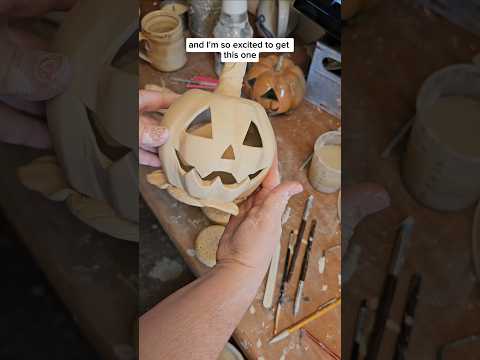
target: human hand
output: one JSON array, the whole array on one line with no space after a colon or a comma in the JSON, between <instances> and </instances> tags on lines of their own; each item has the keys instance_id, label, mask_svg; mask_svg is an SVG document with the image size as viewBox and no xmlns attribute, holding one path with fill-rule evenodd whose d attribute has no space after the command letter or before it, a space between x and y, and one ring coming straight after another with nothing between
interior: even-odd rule
<instances>
[{"instance_id":1,"label":"human hand","mask_svg":"<svg viewBox=\"0 0 480 360\"><path fill-rule=\"evenodd\" d=\"M44 101L52 98L63 92L69 84L71 77L70 67L66 57L60 54L48 52L48 41L34 34L15 24L9 24L9 18L32 16L38 16L52 10L69 10L77 0L41 0L33 3L29 1L17 0L0 0L0 63L0 141L40 148L49 148L51 144L47 128L44 122L38 120L44 115Z\"/></svg>"},{"instance_id":2,"label":"human hand","mask_svg":"<svg viewBox=\"0 0 480 360\"><path fill-rule=\"evenodd\" d=\"M34 1L26 0L0 0L0 15L3 15L19 17L29 17L36 16L52 11L68 10L73 7L77 0L38 0Z\"/></svg>"},{"instance_id":3,"label":"human hand","mask_svg":"<svg viewBox=\"0 0 480 360\"><path fill-rule=\"evenodd\" d=\"M158 156L158 147L164 144L168 138L168 129L160 125L160 120L147 115L148 112L153 112L168 108L180 95L166 88L159 88L155 91L147 90L140 90L139 95L139 160L140 164L156 167L160 167L160 160Z\"/></svg>"},{"instance_id":4,"label":"human hand","mask_svg":"<svg viewBox=\"0 0 480 360\"><path fill-rule=\"evenodd\" d=\"M280 176L278 170L278 161L275 157L273 165L262 184L260 189L240 205L240 214L231 218L220 241L217 253L217 265L238 267L248 270L262 278L267 270L276 244L280 239L282 230L281 219L290 197L303 191L301 183L291 181L280 184Z\"/></svg>"}]
</instances>

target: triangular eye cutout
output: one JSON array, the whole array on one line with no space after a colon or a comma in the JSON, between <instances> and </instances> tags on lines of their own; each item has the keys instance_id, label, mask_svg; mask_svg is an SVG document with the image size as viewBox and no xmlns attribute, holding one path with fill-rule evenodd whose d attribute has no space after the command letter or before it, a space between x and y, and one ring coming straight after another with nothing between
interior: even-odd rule
<instances>
[{"instance_id":1,"label":"triangular eye cutout","mask_svg":"<svg viewBox=\"0 0 480 360\"><path fill-rule=\"evenodd\" d=\"M268 99L278 101L278 99L276 95L274 90L272 88L269 90L260 97Z\"/></svg>"},{"instance_id":2,"label":"triangular eye cutout","mask_svg":"<svg viewBox=\"0 0 480 360\"><path fill-rule=\"evenodd\" d=\"M250 86L250 87L254 87L254 86L256 82L256 78L253 78L247 81Z\"/></svg>"},{"instance_id":3,"label":"triangular eye cutout","mask_svg":"<svg viewBox=\"0 0 480 360\"><path fill-rule=\"evenodd\" d=\"M243 142L243 145L254 147L263 147L263 145L261 137L257 127L255 123L250 121L250 125Z\"/></svg>"},{"instance_id":4,"label":"triangular eye cutout","mask_svg":"<svg viewBox=\"0 0 480 360\"><path fill-rule=\"evenodd\" d=\"M224 152L221 158L222 159L235 160L235 156L234 151L232 146L230 145Z\"/></svg>"},{"instance_id":5,"label":"triangular eye cutout","mask_svg":"<svg viewBox=\"0 0 480 360\"><path fill-rule=\"evenodd\" d=\"M207 109L198 114L189 125L186 130L187 133L204 138L213 139L212 125L211 120L211 112L209 107Z\"/></svg>"}]
</instances>

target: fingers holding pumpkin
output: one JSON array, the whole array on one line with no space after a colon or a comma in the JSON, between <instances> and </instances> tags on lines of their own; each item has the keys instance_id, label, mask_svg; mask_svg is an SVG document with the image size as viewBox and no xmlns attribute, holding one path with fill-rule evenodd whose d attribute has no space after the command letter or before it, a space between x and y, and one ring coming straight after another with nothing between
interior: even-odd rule
<instances>
[{"instance_id":1,"label":"fingers holding pumpkin","mask_svg":"<svg viewBox=\"0 0 480 360\"><path fill-rule=\"evenodd\" d=\"M161 166L156 149L167 142L169 133L167 128L161 126L160 121L142 114L145 112L153 112L168 108L180 95L168 89L155 86L150 86L148 90L140 90L139 95L139 156L139 162L144 165L156 167Z\"/></svg>"},{"instance_id":2,"label":"fingers holding pumpkin","mask_svg":"<svg viewBox=\"0 0 480 360\"><path fill-rule=\"evenodd\" d=\"M21 145L39 149L49 149L52 145L48 129L45 123L27 115L21 112L16 111L10 107L0 103L0 142Z\"/></svg>"},{"instance_id":3,"label":"fingers holding pumpkin","mask_svg":"<svg viewBox=\"0 0 480 360\"><path fill-rule=\"evenodd\" d=\"M32 17L42 15L50 11L65 11L71 9L75 4L78 0L40 0L32 2L33 1L19 0L2 0L0 3L0 15L4 15L20 17Z\"/></svg>"},{"instance_id":4,"label":"fingers holding pumpkin","mask_svg":"<svg viewBox=\"0 0 480 360\"><path fill-rule=\"evenodd\" d=\"M262 214L266 214L271 219L280 221L283 214L290 198L295 195L303 191L303 187L300 183L293 181L289 181L281 184L271 190L261 206L261 210Z\"/></svg>"},{"instance_id":5,"label":"fingers holding pumpkin","mask_svg":"<svg viewBox=\"0 0 480 360\"><path fill-rule=\"evenodd\" d=\"M168 129L160 125L158 121L152 118L145 116L141 115L139 123L139 144L140 148L149 151L155 151L155 149L164 144L168 139Z\"/></svg>"},{"instance_id":6,"label":"fingers holding pumpkin","mask_svg":"<svg viewBox=\"0 0 480 360\"><path fill-rule=\"evenodd\" d=\"M155 90L139 90L139 112L157 111L168 108L180 95L166 88L155 87Z\"/></svg>"},{"instance_id":7,"label":"fingers holding pumpkin","mask_svg":"<svg viewBox=\"0 0 480 360\"><path fill-rule=\"evenodd\" d=\"M150 152L142 149L139 149L139 162L141 165L145 165L153 167L160 167L161 165L159 158L156 154Z\"/></svg>"}]
</instances>

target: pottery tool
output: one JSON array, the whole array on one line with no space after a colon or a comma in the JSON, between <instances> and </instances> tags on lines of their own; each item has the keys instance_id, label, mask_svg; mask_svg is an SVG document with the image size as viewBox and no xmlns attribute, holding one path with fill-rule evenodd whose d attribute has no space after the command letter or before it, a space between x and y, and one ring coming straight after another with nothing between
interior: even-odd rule
<instances>
[{"instance_id":1,"label":"pottery tool","mask_svg":"<svg viewBox=\"0 0 480 360\"><path fill-rule=\"evenodd\" d=\"M312 151L302 163L299 169L301 171L305 169L306 167L310 162L311 161L314 154Z\"/></svg>"},{"instance_id":2,"label":"pottery tool","mask_svg":"<svg viewBox=\"0 0 480 360\"><path fill-rule=\"evenodd\" d=\"M300 307L302 301L304 286L308 269L309 260L311 252L317 221L313 219L308 238L307 247L304 255L301 272L297 288L293 311L294 317L299 313Z\"/></svg>"},{"instance_id":3,"label":"pottery tool","mask_svg":"<svg viewBox=\"0 0 480 360\"><path fill-rule=\"evenodd\" d=\"M395 292L399 275L403 267L407 247L411 237L413 227L415 222L413 217L410 216L401 223L398 237L393 250L388 274L384 284L383 291L376 314L374 324L367 351L366 360L376 360L378 356L390 310Z\"/></svg>"},{"instance_id":4,"label":"pottery tool","mask_svg":"<svg viewBox=\"0 0 480 360\"><path fill-rule=\"evenodd\" d=\"M319 340L310 333L307 329L303 328L302 327L302 331L314 342L328 355L333 359L336 360L341 360L340 356L338 355L326 345L326 344Z\"/></svg>"},{"instance_id":5,"label":"pottery tool","mask_svg":"<svg viewBox=\"0 0 480 360\"><path fill-rule=\"evenodd\" d=\"M279 242L276 246L270 265L266 285L263 301L263 306L268 309L272 308L273 303L274 293L279 264L281 249L281 243ZM287 222L291 212L291 208L287 207L283 213L281 222L282 226Z\"/></svg>"},{"instance_id":6,"label":"pottery tool","mask_svg":"<svg viewBox=\"0 0 480 360\"><path fill-rule=\"evenodd\" d=\"M436 359L439 360L443 360L446 358L446 354L449 350L462 347L462 346L471 344L472 343L480 342L480 334L476 335L471 335L464 338L458 339L443 345L438 349Z\"/></svg>"},{"instance_id":7,"label":"pottery tool","mask_svg":"<svg viewBox=\"0 0 480 360\"><path fill-rule=\"evenodd\" d=\"M407 297L407 301L403 317L401 329L396 345L395 351L394 360L407 360L407 353L409 342L413 328L414 324L416 307L417 305L418 299L422 278L418 273L413 275L410 280L409 288Z\"/></svg>"},{"instance_id":8,"label":"pottery tool","mask_svg":"<svg viewBox=\"0 0 480 360\"><path fill-rule=\"evenodd\" d=\"M323 250L321 256L319 260L319 273L322 274L325 272L326 264L326 252L327 251Z\"/></svg>"},{"instance_id":9,"label":"pottery tool","mask_svg":"<svg viewBox=\"0 0 480 360\"><path fill-rule=\"evenodd\" d=\"M293 243L295 236L295 232L292 230L289 235L289 242L286 254L285 261L284 270L281 284L280 288L279 297L275 314L273 334L275 335L277 333L279 320L281 309L285 301L285 289L287 282L287 277L290 258L293 250Z\"/></svg>"},{"instance_id":10,"label":"pottery tool","mask_svg":"<svg viewBox=\"0 0 480 360\"><path fill-rule=\"evenodd\" d=\"M313 195L309 195L306 202L302 218L297 236L297 238L291 260L287 277L287 282L290 281L294 271L296 261L298 257L303 237L305 231L306 223L313 205L313 199L314 201Z\"/></svg>"},{"instance_id":11,"label":"pottery tool","mask_svg":"<svg viewBox=\"0 0 480 360\"><path fill-rule=\"evenodd\" d=\"M474 267L478 282L480 282L480 200L476 208L474 216L472 234L472 254Z\"/></svg>"},{"instance_id":12,"label":"pottery tool","mask_svg":"<svg viewBox=\"0 0 480 360\"><path fill-rule=\"evenodd\" d=\"M263 305L266 309L270 309L272 307L273 303L274 294L276 279L278 273L279 259L280 261L281 245L279 241L275 247L274 253L272 257L269 269L263 300Z\"/></svg>"},{"instance_id":13,"label":"pottery tool","mask_svg":"<svg viewBox=\"0 0 480 360\"><path fill-rule=\"evenodd\" d=\"M361 344L365 333L366 327L365 329L367 318L368 312L367 301L363 300L360 306L357 318L354 337L354 340L350 360L358 360L360 356L360 350Z\"/></svg>"},{"instance_id":14,"label":"pottery tool","mask_svg":"<svg viewBox=\"0 0 480 360\"><path fill-rule=\"evenodd\" d=\"M275 336L269 341L269 345L285 339L291 334L297 331L311 322L322 316L326 314L336 307L337 305L341 304L341 298L337 297L330 300L323 304L314 312L298 322L292 325Z\"/></svg>"},{"instance_id":15,"label":"pottery tool","mask_svg":"<svg viewBox=\"0 0 480 360\"><path fill-rule=\"evenodd\" d=\"M284 225L288 222L288 221L290 217L291 213L291 207L287 207L282 215L281 222L282 227Z\"/></svg>"},{"instance_id":16,"label":"pottery tool","mask_svg":"<svg viewBox=\"0 0 480 360\"><path fill-rule=\"evenodd\" d=\"M281 250L281 243L279 242L276 246L274 254L272 258L269 270L263 302L263 306L268 309L272 307L273 303L274 292L278 270L279 263ZM281 222L282 226L288 221L291 212L291 208L287 207L284 212L282 216Z\"/></svg>"},{"instance_id":17,"label":"pottery tool","mask_svg":"<svg viewBox=\"0 0 480 360\"><path fill-rule=\"evenodd\" d=\"M340 249L340 244L336 244L322 251L321 255L319 259L318 264L319 273L322 274L326 271L327 259L327 254L337 249Z\"/></svg>"},{"instance_id":18,"label":"pottery tool","mask_svg":"<svg viewBox=\"0 0 480 360\"><path fill-rule=\"evenodd\" d=\"M381 155L382 159L386 159L390 157L392 151L402 140L407 134L408 132L411 128L414 122L414 119L411 119L411 120L404 124L400 129L394 136L385 149L382 153Z\"/></svg>"},{"instance_id":19,"label":"pottery tool","mask_svg":"<svg viewBox=\"0 0 480 360\"><path fill-rule=\"evenodd\" d=\"M200 76L196 76L191 79L185 79L173 77L169 79L175 82L188 84L185 86L190 89L195 88L213 90L218 86L219 80L213 78Z\"/></svg>"}]
</instances>

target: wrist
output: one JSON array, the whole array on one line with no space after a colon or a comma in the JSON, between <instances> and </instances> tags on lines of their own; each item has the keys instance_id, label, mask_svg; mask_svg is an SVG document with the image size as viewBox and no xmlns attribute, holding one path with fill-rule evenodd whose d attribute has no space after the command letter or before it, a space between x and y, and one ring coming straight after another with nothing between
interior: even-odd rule
<instances>
[{"instance_id":1,"label":"wrist","mask_svg":"<svg viewBox=\"0 0 480 360\"><path fill-rule=\"evenodd\" d=\"M214 269L215 272L221 274L228 277L232 280L244 285L246 283L253 285L255 288L259 287L265 275L265 272L255 267L250 266L237 261L223 260L219 260Z\"/></svg>"}]
</instances>

